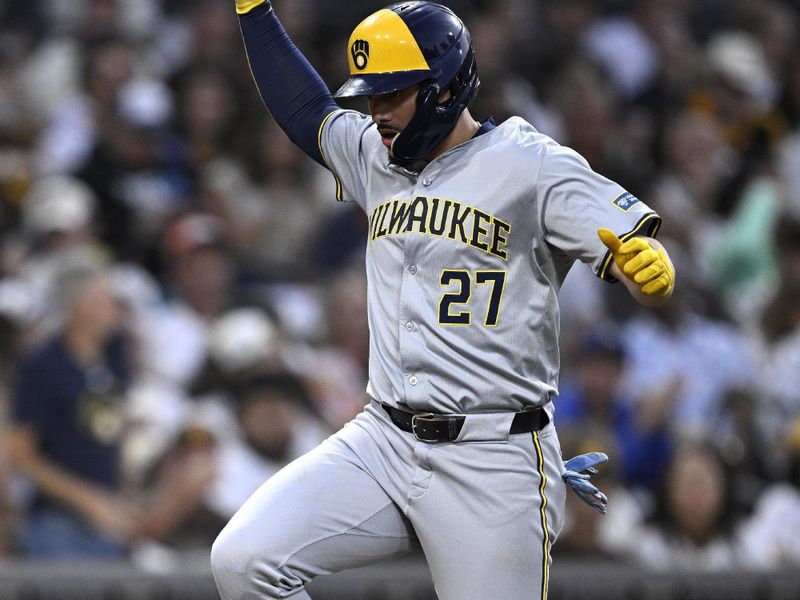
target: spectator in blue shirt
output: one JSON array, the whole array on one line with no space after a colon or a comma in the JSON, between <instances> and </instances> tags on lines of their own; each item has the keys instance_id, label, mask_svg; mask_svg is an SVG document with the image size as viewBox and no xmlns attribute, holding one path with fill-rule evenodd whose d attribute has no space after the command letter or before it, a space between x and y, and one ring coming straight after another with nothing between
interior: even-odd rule
<instances>
[{"instance_id":1,"label":"spectator in blue shirt","mask_svg":"<svg viewBox=\"0 0 800 600\"><path fill-rule=\"evenodd\" d=\"M58 558L119 556L138 525L133 503L121 496L118 466L118 451L123 422L123 398L129 375L129 365L120 331L121 311L107 275L96 267L81 264L68 267L59 275L57 287L64 310L64 324L57 334L23 358L12 399L11 457L14 465L35 484L36 491L29 507L21 544L23 552L30 556Z\"/></svg>"},{"instance_id":2,"label":"spectator in blue shirt","mask_svg":"<svg viewBox=\"0 0 800 600\"><path fill-rule=\"evenodd\" d=\"M580 346L572 374L562 381L556 403L555 420L565 444L571 439L592 439L605 446L591 449L605 451L624 485L652 489L658 485L664 473L670 457L672 443L666 422L640 413L635 402L621 394L619 385L625 369L625 353L622 345L612 331L599 329L588 334ZM613 447L606 447L609 442Z\"/></svg>"}]
</instances>

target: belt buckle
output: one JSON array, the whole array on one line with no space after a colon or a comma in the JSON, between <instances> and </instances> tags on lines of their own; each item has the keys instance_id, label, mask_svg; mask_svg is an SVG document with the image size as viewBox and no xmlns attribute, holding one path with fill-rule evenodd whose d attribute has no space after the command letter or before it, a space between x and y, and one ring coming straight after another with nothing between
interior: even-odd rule
<instances>
[{"instance_id":1,"label":"belt buckle","mask_svg":"<svg viewBox=\"0 0 800 600\"><path fill-rule=\"evenodd\" d=\"M434 413L416 413L412 415L411 422L411 426L412 432L416 439L427 442L432 440L421 437L417 430L417 420L422 419L432 421L437 417Z\"/></svg>"}]
</instances>

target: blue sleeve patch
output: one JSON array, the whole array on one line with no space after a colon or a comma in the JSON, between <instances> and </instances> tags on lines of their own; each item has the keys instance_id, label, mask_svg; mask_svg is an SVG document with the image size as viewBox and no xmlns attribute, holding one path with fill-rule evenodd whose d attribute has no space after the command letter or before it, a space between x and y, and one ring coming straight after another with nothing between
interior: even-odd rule
<instances>
[{"instance_id":1,"label":"blue sleeve patch","mask_svg":"<svg viewBox=\"0 0 800 600\"><path fill-rule=\"evenodd\" d=\"M613 204L626 213L633 205L641 201L640 200L628 192L624 192L615 198L612 202Z\"/></svg>"}]
</instances>

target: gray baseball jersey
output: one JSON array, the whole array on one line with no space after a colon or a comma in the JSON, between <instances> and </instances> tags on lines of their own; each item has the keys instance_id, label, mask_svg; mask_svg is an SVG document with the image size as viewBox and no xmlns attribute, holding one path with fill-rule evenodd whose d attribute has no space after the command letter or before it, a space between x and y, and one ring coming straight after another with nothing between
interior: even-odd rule
<instances>
[{"instance_id":1,"label":"gray baseball jersey","mask_svg":"<svg viewBox=\"0 0 800 600\"><path fill-rule=\"evenodd\" d=\"M615 183L593 171L580 155L542 134L521 118L512 118L493 129L451 149L428 164L418 177L388 165L387 152L371 119L358 112L343 110L332 113L322 125L319 141L322 154L337 180L337 198L357 202L369 215L369 238L366 255L369 302L370 351L369 394L382 402L436 412L518 411L527 406L544 404L556 391L559 368L557 293L575 259L589 264L599 276L608 279L611 257L597 235L597 227L607 227L624 239L638 233L654 235L661 219L643 203Z\"/></svg>"},{"instance_id":2,"label":"gray baseball jersey","mask_svg":"<svg viewBox=\"0 0 800 600\"><path fill-rule=\"evenodd\" d=\"M276 118L311 157L326 164L336 177L338 199L357 202L370 218L366 255L370 348L368 393L374 399L357 417L313 451L287 466L263 485L232 518L212 547L211 564L223 600L309 598L305 585L315 577L423 549L440 600L547 600L551 547L564 523L564 467L555 426L530 407L543 406L551 415L558 382L558 291L575 260L589 264L601 278L608 279L612 258L596 234L599 227L609 228L622 238L656 232L661 219L630 193L593 171L578 154L543 135L522 119L512 118L493 128L486 123L474 137L441 153L417 174L390 165L388 154L371 116L334 107L323 85L288 42L269 5L259 0L236 0L243 33L259 90ZM427 155L445 133L446 114L457 120L479 84L468 32L457 17L441 5L408 2L383 9L366 18L350 35L350 77L337 96L377 96L421 83L415 112L395 141L408 159ZM447 426L446 435L425 437L424 422ZM440 89L452 92L453 101L436 108ZM463 414L463 418L438 418L420 412ZM445 113L430 119L426 111L442 109Z\"/></svg>"},{"instance_id":3,"label":"gray baseball jersey","mask_svg":"<svg viewBox=\"0 0 800 600\"><path fill-rule=\"evenodd\" d=\"M312 452L289 465L260 488L235 515L214 544L211 562L222 598L309 598L304 586L314 577L394 557L422 548L441 600L547 599L551 548L563 524L565 487L560 445L552 422L540 431L509 434L513 412L545 403L556 391L559 364L557 292L575 259L590 264L598 275L607 279L611 259L596 234L597 227L608 227L624 238L639 233L654 234L661 219L644 204L611 181L593 172L579 155L539 133L522 119L514 118L440 155L417 176L388 165L388 155L370 118L359 113L337 109L320 126L319 146L337 181L337 197L357 202L369 215L367 262L371 348L368 392L375 400L354 420ZM469 413L454 443L430 444L395 426L376 401L440 413Z\"/></svg>"}]
</instances>

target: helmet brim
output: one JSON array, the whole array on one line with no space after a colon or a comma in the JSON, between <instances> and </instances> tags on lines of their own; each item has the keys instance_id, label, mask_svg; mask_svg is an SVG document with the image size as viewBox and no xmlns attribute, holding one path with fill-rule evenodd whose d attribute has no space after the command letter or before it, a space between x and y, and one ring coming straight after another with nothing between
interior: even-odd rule
<instances>
[{"instance_id":1,"label":"helmet brim","mask_svg":"<svg viewBox=\"0 0 800 600\"><path fill-rule=\"evenodd\" d=\"M431 70L413 70L409 71L382 73L376 73L353 75L346 81L334 95L335 98L360 97L378 95L393 92L411 87L431 77Z\"/></svg>"}]
</instances>

